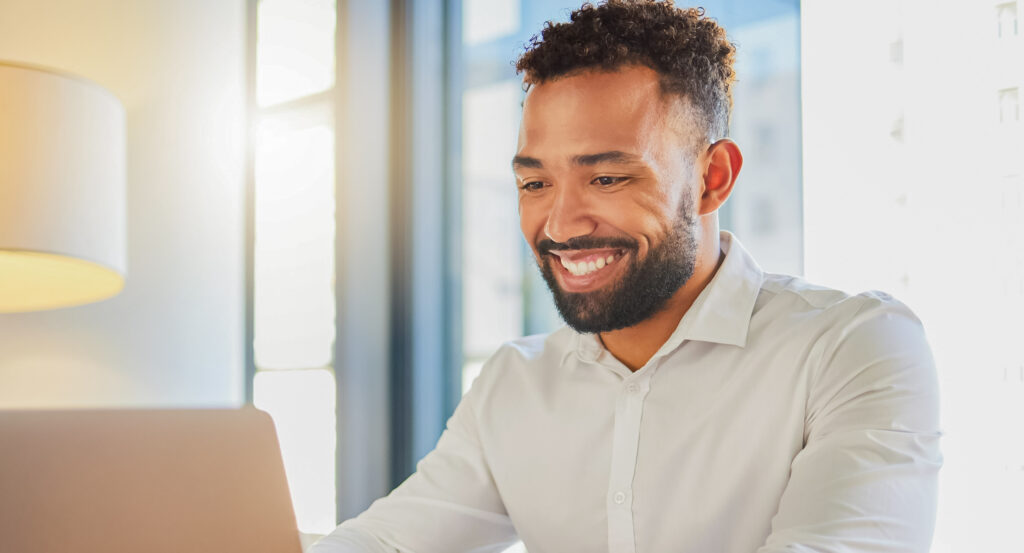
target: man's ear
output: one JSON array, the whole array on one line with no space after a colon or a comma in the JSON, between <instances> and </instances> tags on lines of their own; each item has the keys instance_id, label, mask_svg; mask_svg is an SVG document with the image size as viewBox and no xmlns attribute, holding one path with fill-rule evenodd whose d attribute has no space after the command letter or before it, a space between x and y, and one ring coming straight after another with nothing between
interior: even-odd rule
<instances>
[{"instance_id":1,"label":"man's ear","mask_svg":"<svg viewBox=\"0 0 1024 553\"><path fill-rule=\"evenodd\" d=\"M701 216L717 211L730 195L743 163L742 155L736 143L729 139L722 139L709 146L705 156L706 164L702 177L703 185L698 212Z\"/></svg>"}]
</instances>

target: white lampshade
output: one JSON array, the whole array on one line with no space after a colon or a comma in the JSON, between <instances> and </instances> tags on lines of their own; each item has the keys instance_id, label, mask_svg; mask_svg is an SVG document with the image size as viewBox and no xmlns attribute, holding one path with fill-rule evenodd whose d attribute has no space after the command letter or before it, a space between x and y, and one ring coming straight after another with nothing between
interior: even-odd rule
<instances>
[{"instance_id":1,"label":"white lampshade","mask_svg":"<svg viewBox=\"0 0 1024 553\"><path fill-rule=\"evenodd\" d=\"M122 290L126 271L125 202L125 128L123 107L116 97L98 85L77 77L24 65L0 62L0 312L30 311L77 305L107 299Z\"/></svg>"}]
</instances>

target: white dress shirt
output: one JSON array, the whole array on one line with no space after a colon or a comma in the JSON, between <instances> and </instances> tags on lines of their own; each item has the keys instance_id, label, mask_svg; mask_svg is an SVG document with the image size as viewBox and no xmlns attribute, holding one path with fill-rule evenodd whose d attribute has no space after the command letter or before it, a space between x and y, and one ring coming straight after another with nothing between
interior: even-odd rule
<instances>
[{"instance_id":1,"label":"white dress shirt","mask_svg":"<svg viewBox=\"0 0 1024 553\"><path fill-rule=\"evenodd\" d=\"M936 370L920 323L905 305L878 291L852 296L787 276L764 273L733 236L722 232L723 263L660 351L634 373L607 352L598 338L563 328L549 335L527 337L504 345L491 357L456 410L437 445L405 483L314 546L313 553L372 552L448 553L500 551L520 538L530 553L608 552L612 553L927 552L933 532L940 453Z\"/></svg>"}]
</instances>

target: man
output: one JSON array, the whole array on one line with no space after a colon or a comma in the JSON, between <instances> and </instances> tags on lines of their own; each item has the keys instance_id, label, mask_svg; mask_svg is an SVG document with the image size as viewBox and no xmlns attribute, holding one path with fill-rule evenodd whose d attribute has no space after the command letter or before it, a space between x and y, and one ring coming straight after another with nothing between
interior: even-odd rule
<instances>
[{"instance_id":1,"label":"man","mask_svg":"<svg viewBox=\"0 0 1024 553\"><path fill-rule=\"evenodd\" d=\"M851 296L786 276L763 273L733 235L718 231L717 210L730 194L742 164L740 149L727 136L734 50L720 27L700 13L659 2L611 0L573 12L570 23L547 26L517 63L528 87L514 166L522 229L567 326L551 334L511 341L494 354L454 414L438 444L405 483L319 543L314 553L362 551L434 553L500 551L519 538L531 553L604 551L612 553L927 552L933 531L937 473L940 465L936 374L919 321L905 306L880 292Z\"/></svg>"}]
</instances>

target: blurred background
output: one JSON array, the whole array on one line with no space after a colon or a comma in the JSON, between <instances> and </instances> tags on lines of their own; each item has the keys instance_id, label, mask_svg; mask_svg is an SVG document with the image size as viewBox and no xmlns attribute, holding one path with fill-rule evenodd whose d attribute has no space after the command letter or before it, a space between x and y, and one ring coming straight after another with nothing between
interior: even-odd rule
<instances>
[{"instance_id":1,"label":"blurred background","mask_svg":"<svg viewBox=\"0 0 1024 553\"><path fill-rule=\"evenodd\" d=\"M447 417L490 353L504 340L554 329L560 324L519 231L511 166L523 92L512 62L546 20L564 21L575 4L559 0L242 0L211 2L197 0L0 0L0 59L64 70L95 81L118 96L126 111L128 267L124 291L106 302L53 311L0 315L0 408L231 406L252 402L271 413L277 424L300 531L323 535L402 481L438 438ZM945 465L933 553L1024 551L1024 189L1024 133L1020 105L1024 76L1023 2L990 0L868 0L855 3L784 0L717 0L701 4L738 46L733 135L747 162L721 218L768 271L789 273L848 291L882 289L905 301L922 319L936 355L942 387Z\"/></svg>"}]
</instances>

